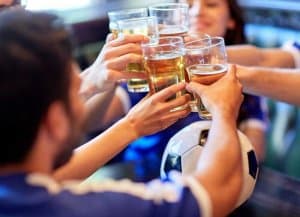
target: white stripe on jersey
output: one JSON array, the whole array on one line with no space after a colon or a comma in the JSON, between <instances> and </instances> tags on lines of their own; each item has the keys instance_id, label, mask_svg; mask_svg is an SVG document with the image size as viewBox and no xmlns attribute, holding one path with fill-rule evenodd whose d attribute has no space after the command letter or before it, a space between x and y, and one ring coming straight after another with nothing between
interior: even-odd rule
<instances>
[{"instance_id":1,"label":"white stripe on jersey","mask_svg":"<svg viewBox=\"0 0 300 217\"><path fill-rule=\"evenodd\" d=\"M197 200L201 211L202 217L207 217L211 216L211 202L207 192L205 190L193 177L183 177L177 172L171 172L170 177L173 182L162 182L159 180L154 180L146 184L142 183L136 183L125 179L120 181L108 180L96 183L80 184L83 182L77 181L67 181L62 183L61 185L48 176L40 174L32 174L28 175L26 180L29 185L38 186L46 188L50 194L57 194L64 190L67 190L76 195L81 195L93 192L103 192L108 191L113 192L126 193L145 200L151 200L158 204L164 201L171 202L177 202L180 198L182 187L189 187Z\"/></svg>"}]
</instances>

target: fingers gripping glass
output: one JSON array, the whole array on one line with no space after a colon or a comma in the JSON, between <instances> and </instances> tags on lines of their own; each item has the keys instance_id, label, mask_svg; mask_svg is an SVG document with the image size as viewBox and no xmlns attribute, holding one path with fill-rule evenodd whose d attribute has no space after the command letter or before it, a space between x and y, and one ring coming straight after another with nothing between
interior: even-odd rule
<instances>
[{"instance_id":1,"label":"fingers gripping glass","mask_svg":"<svg viewBox=\"0 0 300 217\"><path fill-rule=\"evenodd\" d=\"M158 30L157 21L156 17L144 17L140 18L135 18L131 19L121 20L117 22L118 30L118 36L121 37L124 35L131 34L141 34L149 37L149 43L157 43L158 37ZM148 92L149 88L148 83L146 79L134 78L130 78L132 79L128 79L127 84L128 91L133 92ZM127 71L132 72L139 72L144 71L144 66L140 63L129 63L127 66Z\"/></svg>"},{"instance_id":2,"label":"fingers gripping glass","mask_svg":"<svg viewBox=\"0 0 300 217\"><path fill-rule=\"evenodd\" d=\"M188 73L190 81L191 81L206 85L211 85L223 76L227 71L227 55L225 47L224 39L220 37L210 37L210 44L204 45L207 44L203 40L191 42L186 44L186 69ZM206 109L199 96L195 95L196 101L196 105L200 118L210 120L212 117L208 110Z\"/></svg>"},{"instance_id":3,"label":"fingers gripping glass","mask_svg":"<svg viewBox=\"0 0 300 217\"><path fill-rule=\"evenodd\" d=\"M209 35L204 33L198 32L191 32L193 33L188 33L183 37L185 45L185 52L184 61L185 67L184 74L186 83L187 82L191 81L190 80L187 70L187 66L193 65L193 64L201 62L202 59L204 55L203 55L202 51L195 49L201 47L208 46L211 44L211 40ZM191 100L189 104L192 112L198 112L197 104L196 103L196 99L192 93L191 96Z\"/></svg>"}]
</instances>

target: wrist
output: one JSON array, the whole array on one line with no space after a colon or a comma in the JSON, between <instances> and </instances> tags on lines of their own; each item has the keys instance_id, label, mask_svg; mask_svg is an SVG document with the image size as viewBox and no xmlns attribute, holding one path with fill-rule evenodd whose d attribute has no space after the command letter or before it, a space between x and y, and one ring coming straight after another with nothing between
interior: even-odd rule
<instances>
[{"instance_id":1,"label":"wrist","mask_svg":"<svg viewBox=\"0 0 300 217\"><path fill-rule=\"evenodd\" d=\"M236 126L236 115L232 112L231 112L224 110L221 110L217 111L212 114L213 120L215 120L228 123L228 124Z\"/></svg>"},{"instance_id":2,"label":"wrist","mask_svg":"<svg viewBox=\"0 0 300 217\"><path fill-rule=\"evenodd\" d=\"M243 66L238 65L237 67L236 74L239 81L240 81L243 86L244 87L248 85L250 82L251 84L251 78L253 77L252 75L254 71L255 73L255 69L253 67L249 67Z\"/></svg>"},{"instance_id":3,"label":"wrist","mask_svg":"<svg viewBox=\"0 0 300 217\"><path fill-rule=\"evenodd\" d=\"M85 101L89 100L91 98L96 95L100 93L104 93L105 92L107 93L112 92L116 90L117 85L112 86L112 87L105 90L99 91L99 90L95 85L91 84L87 85L82 85L80 90L79 93L79 94L83 99Z\"/></svg>"},{"instance_id":4,"label":"wrist","mask_svg":"<svg viewBox=\"0 0 300 217\"><path fill-rule=\"evenodd\" d=\"M139 138L140 136L137 130L136 122L127 116L126 116L120 120L119 123L121 128L124 129L125 135L129 142L133 141Z\"/></svg>"},{"instance_id":5,"label":"wrist","mask_svg":"<svg viewBox=\"0 0 300 217\"><path fill-rule=\"evenodd\" d=\"M101 85L102 87L103 88L99 88L99 86L94 81L90 81L87 77L84 77L82 80L81 89L80 87L79 95L86 101L97 94L105 92L110 92L115 90L117 86L117 84L115 83Z\"/></svg>"},{"instance_id":6,"label":"wrist","mask_svg":"<svg viewBox=\"0 0 300 217\"><path fill-rule=\"evenodd\" d=\"M81 75L82 82L81 86L80 93L84 98L89 98L96 94L107 91L111 91L115 89L117 85L117 81L111 81L107 80L106 75L107 72L99 67L97 67L93 65L92 65L84 71Z\"/></svg>"}]
</instances>

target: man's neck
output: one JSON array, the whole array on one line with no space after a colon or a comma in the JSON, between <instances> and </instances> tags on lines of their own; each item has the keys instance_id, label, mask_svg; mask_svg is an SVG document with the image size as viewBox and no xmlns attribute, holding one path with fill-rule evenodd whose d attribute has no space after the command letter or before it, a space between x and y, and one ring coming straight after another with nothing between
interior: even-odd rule
<instances>
[{"instance_id":1,"label":"man's neck","mask_svg":"<svg viewBox=\"0 0 300 217\"><path fill-rule=\"evenodd\" d=\"M25 162L25 163L12 164L5 166L0 166L0 175L6 174L17 173L23 172L24 173L33 173L31 172L38 173L46 173L48 174L50 170L46 168L40 163L33 164L28 162L29 163Z\"/></svg>"},{"instance_id":2,"label":"man's neck","mask_svg":"<svg viewBox=\"0 0 300 217\"><path fill-rule=\"evenodd\" d=\"M44 151L40 151L37 149L33 149L35 150L30 152L25 160L19 163L12 163L2 166L0 164L0 174L15 173L22 172L29 173L33 172L38 173L50 174L52 172L52 168L51 159L49 154L44 154L43 155Z\"/></svg>"}]
</instances>

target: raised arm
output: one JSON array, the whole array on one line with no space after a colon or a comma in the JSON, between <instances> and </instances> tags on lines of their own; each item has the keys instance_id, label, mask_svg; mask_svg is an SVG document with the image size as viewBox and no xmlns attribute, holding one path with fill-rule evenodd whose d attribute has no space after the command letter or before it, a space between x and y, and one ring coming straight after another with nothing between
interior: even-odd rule
<instances>
[{"instance_id":1,"label":"raised arm","mask_svg":"<svg viewBox=\"0 0 300 217\"><path fill-rule=\"evenodd\" d=\"M142 136L152 134L166 128L177 121L179 118L183 118L190 112L189 107L187 104L190 99L188 94L182 96L171 101L167 100L172 96L186 87L183 83L178 85L174 85L144 99L131 109L127 115L103 133L94 139L77 149L70 162L65 166L57 170L54 175L58 180L79 179L86 178L98 169L122 150L131 142ZM171 109L185 105L187 109L169 112Z\"/></svg>"},{"instance_id":2,"label":"raised arm","mask_svg":"<svg viewBox=\"0 0 300 217\"><path fill-rule=\"evenodd\" d=\"M241 90L241 86L235 76L234 69L232 67L229 73L211 86L204 86L193 82L188 85L188 90L197 93L201 98L206 107L211 113L213 118L211 127L207 142L202 152L198 165L198 171L195 175L201 185L202 184L210 196L213 210L213 216L224 216L230 212L234 208L241 190L242 182L241 153L240 145L237 135L236 120L239 108L243 98Z\"/></svg>"},{"instance_id":3,"label":"raised arm","mask_svg":"<svg viewBox=\"0 0 300 217\"><path fill-rule=\"evenodd\" d=\"M300 81L300 69L285 69L273 68L253 67L249 67L237 66L237 75L243 86L245 92L256 95L261 95L277 100L286 102L291 104L300 105L300 93L299 89Z\"/></svg>"},{"instance_id":4,"label":"raised arm","mask_svg":"<svg viewBox=\"0 0 300 217\"><path fill-rule=\"evenodd\" d=\"M122 38L115 39L113 40L109 35L106 43L95 61L91 66L81 73L82 83L80 94L86 101L87 113L87 130L94 130L110 121L106 118L113 120L120 117L123 113L123 110L117 109L121 106L114 108L114 112L109 115L106 113L111 104L115 104L117 99L114 97L117 84L119 80L135 77L144 77L144 73L129 73L125 71L126 66L128 62L142 62L140 43L145 40L145 37L141 35L129 35ZM120 91L118 88L116 92Z\"/></svg>"},{"instance_id":5,"label":"raised arm","mask_svg":"<svg viewBox=\"0 0 300 217\"><path fill-rule=\"evenodd\" d=\"M227 50L229 62L247 66L258 66L269 67L290 68L294 68L295 64L293 56L291 52L278 48L259 48L255 46L251 45L230 45L232 46L227 46Z\"/></svg>"}]
</instances>

